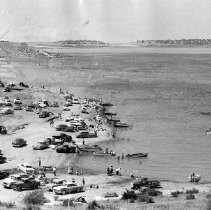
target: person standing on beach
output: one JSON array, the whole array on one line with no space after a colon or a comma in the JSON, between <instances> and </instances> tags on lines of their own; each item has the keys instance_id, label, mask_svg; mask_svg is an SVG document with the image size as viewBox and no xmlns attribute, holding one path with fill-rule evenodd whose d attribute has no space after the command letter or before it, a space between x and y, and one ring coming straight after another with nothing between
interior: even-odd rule
<instances>
[{"instance_id":1,"label":"person standing on beach","mask_svg":"<svg viewBox=\"0 0 211 210\"><path fill-rule=\"evenodd\" d=\"M85 145L85 141L83 137L83 145Z\"/></svg>"},{"instance_id":2,"label":"person standing on beach","mask_svg":"<svg viewBox=\"0 0 211 210\"><path fill-rule=\"evenodd\" d=\"M53 126L54 125L54 121L52 120L50 120L50 126Z\"/></svg>"},{"instance_id":3,"label":"person standing on beach","mask_svg":"<svg viewBox=\"0 0 211 210\"><path fill-rule=\"evenodd\" d=\"M41 158L39 156L38 164L40 168L41 166Z\"/></svg>"},{"instance_id":4,"label":"person standing on beach","mask_svg":"<svg viewBox=\"0 0 211 210\"><path fill-rule=\"evenodd\" d=\"M54 176L56 176L56 166L55 168L54 166L53 171Z\"/></svg>"},{"instance_id":5,"label":"person standing on beach","mask_svg":"<svg viewBox=\"0 0 211 210\"><path fill-rule=\"evenodd\" d=\"M83 177L82 181L82 185L85 186L85 179Z\"/></svg>"},{"instance_id":6,"label":"person standing on beach","mask_svg":"<svg viewBox=\"0 0 211 210\"><path fill-rule=\"evenodd\" d=\"M107 175L110 175L110 168L108 166L107 171Z\"/></svg>"},{"instance_id":7,"label":"person standing on beach","mask_svg":"<svg viewBox=\"0 0 211 210\"><path fill-rule=\"evenodd\" d=\"M111 166L110 173L110 175L113 175L113 166Z\"/></svg>"}]
</instances>

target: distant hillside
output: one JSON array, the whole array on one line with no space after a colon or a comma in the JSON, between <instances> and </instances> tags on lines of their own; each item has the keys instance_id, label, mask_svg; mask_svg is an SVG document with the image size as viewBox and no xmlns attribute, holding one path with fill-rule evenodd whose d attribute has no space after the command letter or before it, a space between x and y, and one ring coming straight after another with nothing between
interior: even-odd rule
<instances>
[{"instance_id":1,"label":"distant hillside","mask_svg":"<svg viewBox=\"0 0 211 210\"><path fill-rule=\"evenodd\" d=\"M95 40L67 40L63 41L59 41L55 43L57 43L62 47L103 47L108 46L108 44L104 42Z\"/></svg>"},{"instance_id":2,"label":"distant hillside","mask_svg":"<svg viewBox=\"0 0 211 210\"><path fill-rule=\"evenodd\" d=\"M26 43L21 43L5 41L0 41L0 57L47 57L48 55L40 51L33 47L28 46L28 44Z\"/></svg>"},{"instance_id":3,"label":"distant hillside","mask_svg":"<svg viewBox=\"0 0 211 210\"><path fill-rule=\"evenodd\" d=\"M137 40L136 44L135 42L134 44L138 45L136 46L145 47L211 47L211 39L184 39L174 40L168 39L170 40Z\"/></svg>"}]
</instances>

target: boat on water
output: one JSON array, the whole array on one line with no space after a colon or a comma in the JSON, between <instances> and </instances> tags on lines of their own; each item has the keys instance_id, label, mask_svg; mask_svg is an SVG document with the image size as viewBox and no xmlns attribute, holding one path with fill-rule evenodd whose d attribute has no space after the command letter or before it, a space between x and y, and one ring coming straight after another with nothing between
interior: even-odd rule
<instances>
[{"instance_id":1,"label":"boat on water","mask_svg":"<svg viewBox=\"0 0 211 210\"><path fill-rule=\"evenodd\" d=\"M112 106L114 105L110 102L103 102L99 104L102 106Z\"/></svg>"},{"instance_id":2,"label":"boat on water","mask_svg":"<svg viewBox=\"0 0 211 210\"><path fill-rule=\"evenodd\" d=\"M206 131L207 136L208 135L211 135L211 127L210 129Z\"/></svg>"},{"instance_id":3,"label":"boat on water","mask_svg":"<svg viewBox=\"0 0 211 210\"><path fill-rule=\"evenodd\" d=\"M104 111L104 115L109 116L113 116L117 115L117 113L105 112Z\"/></svg>"},{"instance_id":4,"label":"boat on water","mask_svg":"<svg viewBox=\"0 0 211 210\"><path fill-rule=\"evenodd\" d=\"M112 153L100 152L93 152L94 157L95 156L104 157L109 157L114 156L116 155Z\"/></svg>"},{"instance_id":5,"label":"boat on water","mask_svg":"<svg viewBox=\"0 0 211 210\"><path fill-rule=\"evenodd\" d=\"M195 173L191 174L188 178L190 183L191 182L196 182L196 183L200 181L201 179L201 175L197 174L193 174Z\"/></svg>"},{"instance_id":6,"label":"boat on water","mask_svg":"<svg viewBox=\"0 0 211 210\"><path fill-rule=\"evenodd\" d=\"M98 152L103 150L100 146L96 145L88 146L90 145L81 145L80 147L79 145L79 150L83 152Z\"/></svg>"},{"instance_id":7,"label":"boat on water","mask_svg":"<svg viewBox=\"0 0 211 210\"><path fill-rule=\"evenodd\" d=\"M114 125L116 127L122 127L125 128L130 127L132 126L127 123L119 121L120 122L115 122Z\"/></svg>"},{"instance_id":8,"label":"boat on water","mask_svg":"<svg viewBox=\"0 0 211 210\"><path fill-rule=\"evenodd\" d=\"M137 158L148 157L148 153L134 153L132 154L128 154L124 157L129 158Z\"/></svg>"}]
</instances>

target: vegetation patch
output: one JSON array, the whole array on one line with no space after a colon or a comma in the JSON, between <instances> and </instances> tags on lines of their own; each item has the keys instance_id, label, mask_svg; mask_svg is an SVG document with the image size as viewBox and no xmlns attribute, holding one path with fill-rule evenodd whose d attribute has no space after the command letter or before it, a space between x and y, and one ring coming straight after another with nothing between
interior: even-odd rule
<instances>
[{"instance_id":1,"label":"vegetation patch","mask_svg":"<svg viewBox=\"0 0 211 210\"><path fill-rule=\"evenodd\" d=\"M187 194L186 197L187 200L194 200L195 199L195 195L193 194Z\"/></svg>"},{"instance_id":2,"label":"vegetation patch","mask_svg":"<svg viewBox=\"0 0 211 210\"><path fill-rule=\"evenodd\" d=\"M186 190L186 194L195 194L199 193L199 190L195 188L194 188L190 190Z\"/></svg>"},{"instance_id":3,"label":"vegetation patch","mask_svg":"<svg viewBox=\"0 0 211 210\"><path fill-rule=\"evenodd\" d=\"M94 200L95 201L93 201L88 204L88 208L89 210L93 210L99 208L101 208L102 209L100 205Z\"/></svg>"},{"instance_id":4,"label":"vegetation patch","mask_svg":"<svg viewBox=\"0 0 211 210\"><path fill-rule=\"evenodd\" d=\"M127 191L123 193L122 198L124 200L132 199L135 200L137 199L137 194L132 190L125 190Z\"/></svg>"},{"instance_id":5,"label":"vegetation patch","mask_svg":"<svg viewBox=\"0 0 211 210\"><path fill-rule=\"evenodd\" d=\"M25 195L22 201L24 204L29 205L43 205L43 204L48 202L44 195L43 191L41 190L36 190L34 191L29 193Z\"/></svg>"},{"instance_id":6,"label":"vegetation patch","mask_svg":"<svg viewBox=\"0 0 211 210\"><path fill-rule=\"evenodd\" d=\"M180 191L179 190L171 192L171 196L175 198L179 196L179 194L183 194L183 191Z\"/></svg>"}]
</instances>

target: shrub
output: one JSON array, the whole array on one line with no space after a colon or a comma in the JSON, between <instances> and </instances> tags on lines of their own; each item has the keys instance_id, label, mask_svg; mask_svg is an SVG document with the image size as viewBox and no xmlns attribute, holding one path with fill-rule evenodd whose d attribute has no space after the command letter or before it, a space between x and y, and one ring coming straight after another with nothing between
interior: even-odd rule
<instances>
[{"instance_id":1,"label":"shrub","mask_svg":"<svg viewBox=\"0 0 211 210\"><path fill-rule=\"evenodd\" d=\"M187 194L186 197L187 200L194 200L195 199L195 195L193 194Z\"/></svg>"},{"instance_id":2,"label":"shrub","mask_svg":"<svg viewBox=\"0 0 211 210\"><path fill-rule=\"evenodd\" d=\"M93 210L97 208L100 208L100 206L95 200L93 201L88 204L88 208L89 210Z\"/></svg>"},{"instance_id":3,"label":"shrub","mask_svg":"<svg viewBox=\"0 0 211 210\"><path fill-rule=\"evenodd\" d=\"M190 190L186 190L186 194L195 194L199 193L199 190L195 188L194 188Z\"/></svg>"},{"instance_id":4,"label":"shrub","mask_svg":"<svg viewBox=\"0 0 211 210\"><path fill-rule=\"evenodd\" d=\"M132 199L136 200L137 199L137 195L136 194L133 190L129 191L131 190L125 190L127 191L123 193L122 198L122 199L127 200L128 199Z\"/></svg>"},{"instance_id":5,"label":"shrub","mask_svg":"<svg viewBox=\"0 0 211 210\"><path fill-rule=\"evenodd\" d=\"M15 207L15 203L13 202L1 202L0 200L0 206L8 208L14 208Z\"/></svg>"},{"instance_id":6,"label":"shrub","mask_svg":"<svg viewBox=\"0 0 211 210\"><path fill-rule=\"evenodd\" d=\"M136 201L134 199L129 199L131 200L128 202L133 203Z\"/></svg>"},{"instance_id":7,"label":"shrub","mask_svg":"<svg viewBox=\"0 0 211 210\"><path fill-rule=\"evenodd\" d=\"M139 196L138 199L139 202L154 203L154 202L152 198L153 197L151 197L147 194L143 194Z\"/></svg>"},{"instance_id":8,"label":"shrub","mask_svg":"<svg viewBox=\"0 0 211 210\"><path fill-rule=\"evenodd\" d=\"M144 193L149 195L150 196L157 196L162 194L162 192L158 191L155 189L147 189L147 191L146 189Z\"/></svg>"},{"instance_id":9,"label":"shrub","mask_svg":"<svg viewBox=\"0 0 211 210\"><path fill-rule=\"evenodd\" d=\"M74 206L73 201L75 200L73 199L67 199L63 200L63 201L62 205L66 207L69 206Z\"/></svg>"},{"instance_id":10,"label":"shrub","mask_svg":"<svg viewBox=\"0 0 211 210\"><path fill-rule=\"evenodd\" d=\"M183 194L184 193L178 190L176 191L171 192L171 196L175 198L179 196L179 194Z\"/></svg>"},{"instance_id":11,"label":"shrub","mask_svg":"<svg viewBox=\"0 0 211 210\"><path fill-rule=\"evenodd\" d=\"M34 191L29 193L25 195L22 202L27 205L42 205L47 202L47 200L44 196L44 194L42 190L36 190Z\"/></svg>"},{"instance_id":12,"label":"shrub","mask_svg":"<svg viewBox=\"0 0 211 210\"><path fill-rule=\"evenodd\" d=\"M21 209L23 210L41 210L39 206L33 205L28 205L25 207Z\"/></svg>"}]
</instances>

